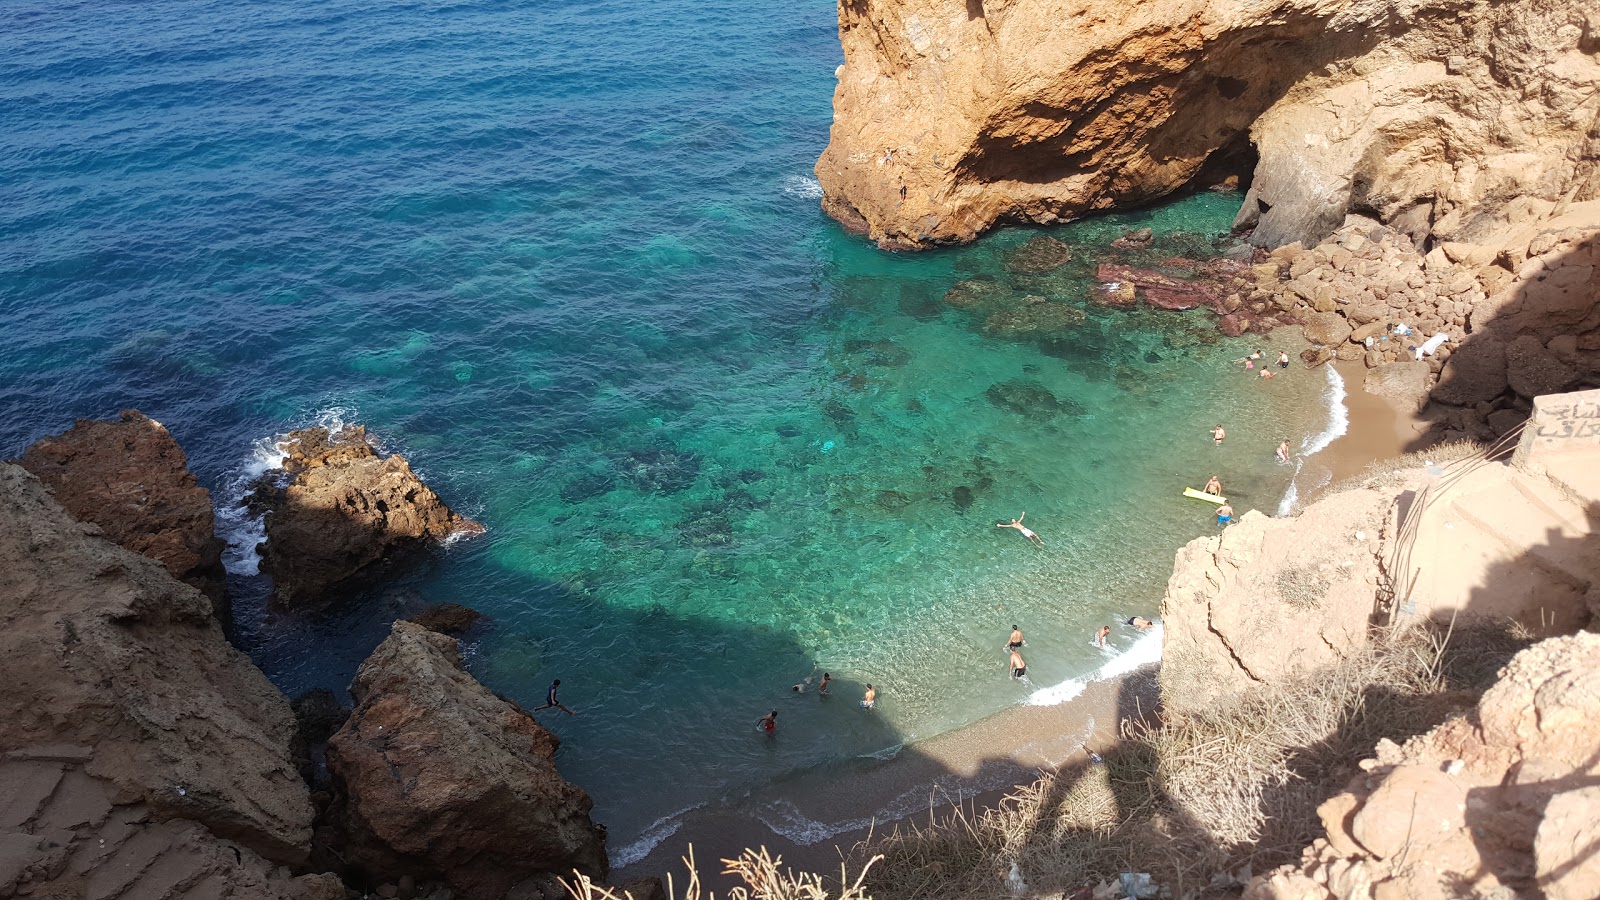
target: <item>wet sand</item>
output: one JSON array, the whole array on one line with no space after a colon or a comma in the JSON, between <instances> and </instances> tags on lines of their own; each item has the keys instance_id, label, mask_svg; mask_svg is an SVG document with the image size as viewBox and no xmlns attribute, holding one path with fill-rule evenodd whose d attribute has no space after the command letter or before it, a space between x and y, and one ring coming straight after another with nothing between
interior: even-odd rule
<instances>
[{"instance_id":1,"label":"wet sand","mask_svg":"<svg viewBox=\"0 0 1600 900\"><path fill-rule=\"evenodd\" d=\"M1123 677L1090 683L1078 697L1054 707L1010 707L977 723L904 748L889 760L860 760L819 769L777 782L739 800L687 813L680 828L642 858L613 872L613 881L670 873L681 890L685 868L680 859L692 849L705 884L722 895L734 882L721 875L721 859L764 845L789 868L836 877L857 844L898 825L927 822L930 813L948 813L956 801L978 810L997 803L1016 786L1029 783L1041 773L1085 760L1084 747L1101 753L1116 742L1122 721L1156 710L1158 666L1152 664ZM1366 369L1359 363L1335 365L1345 382L1349 429L1314 457L1329 474L1321 489L1361 474L1370 465L1420 448L1428 425L1419 415L1362 389ZM1314 490L1302 503L1316 499Z\"/></svg>"}]
</instances>

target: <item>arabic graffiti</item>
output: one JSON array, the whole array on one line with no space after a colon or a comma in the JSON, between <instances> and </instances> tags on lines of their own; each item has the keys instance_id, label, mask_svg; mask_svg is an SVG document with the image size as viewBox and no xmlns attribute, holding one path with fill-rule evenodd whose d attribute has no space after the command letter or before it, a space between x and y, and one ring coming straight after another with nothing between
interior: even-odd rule
<instances>
[{"instance_id":1,"label":"arabic graffiti","mask_svg":"<svg viewBox=\"0 0 1600 900\"><path fill-rule=\"evenodd\" d=\"M1541 407L1536 412L1539 428L1536 436L1540 439L1555 441L1600 439L1600 400L1587 400Z\"/></svg>"}]
</instances>

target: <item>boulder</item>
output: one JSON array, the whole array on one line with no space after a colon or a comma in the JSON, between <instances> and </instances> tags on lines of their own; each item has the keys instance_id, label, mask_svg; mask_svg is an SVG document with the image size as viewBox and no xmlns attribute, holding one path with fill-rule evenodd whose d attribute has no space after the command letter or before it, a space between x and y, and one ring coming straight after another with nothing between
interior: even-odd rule
<instances>
[{"instance_id":1,"label":"boulder","mask_svg":"<svg viewBox=\"0 0 1600 900\"><path fill-rule=\"evenodd\" d=\"M1522 335L1506 346L1506 374L1509 385L1520 397L1531 398L1546 394L1560 393L1577 381L1579 374L1547 349L1539 339L1531 335Z\"/></svg>"},{"instance_id":2,"label":"boulder","mask_svg":"<svg viewBox=\"0 0 1600 900\"><path fill-rule=\"evenodd\" d=\"M1302 334L1308 342L1333 348L1346 341L1352 332L1352 328L1343 316L1335 312L1317 312L1307 316L1302 328Z\"/></svg>"},{"instance_id":3,"label":"boulder","mask_svg":"<svg viewBox=\"0 0 1600 900\"><path fill-rule=\"evenodd\" d=\"M521 707L492 693L463 670L456 640L402 620L360 668L351 689L358 705L328 746L328 763L338 798L331 814L343 834L343 857L376 881L409 874L420 880L443 879L465 900L498 900L520 882L579 871L599 880L606 876L605 829L590 821L591 798L561 777L553 762L558 741Z\"/></svg>"},{"instance_id":4,"label":"boulder","mask_svg":"<svg viewBox=\"0 0 1600 900\"><path fill-rule=\"evenodd\" d=\"M1432 391L1432 398L1443 403L1463 406L1498 398L1508 386L1506 345L1491 334L1474 334L1457 346L1448 363L1442 370L1439 382Z\"/></svg>"},{"instance_id":5,"label":"boulder","mask_svg":"<svg viewBox=\"0 0 1600 900\"><path fill-rule=\"evenodd\" d=\"M445 603L431 606L414 616L410 620L430 630L455 637L459 637L484 618L483 614L463 605L452 603Z\"/></svg>"},{"instance_id":6,"label":"boulder","mask_svg":"<svg viewBox=\"0 0 1600 900\"><path fill-rule=\"evenodd\" d=\"M296 726L287 701L243 655L228 644L205 596L173 578L161 563L100 538L100 530L70 517L39 480L18 466L0 464L0 658L6 661L7 686L0 694L0 755L39 746L84 748L84 774L108 785L117 803L139 803L160 819L187 819L270 860L294 864L308 857L313 808L290 749Z\"/></svg>"},{"instance_id":7,"label":"boulder","mask_svg":"<svg viewBox=\"0 0 1600 900\"><path fill-rule=\"evenodd\" d=\"M1368 369L1362 385L1367 392L1388 399L1398 407L1412 411L1419 411L1428 401L1428 384L1431 372L1427 363L1413 360L1389 363Z\"/></svg>"},{"instance_id":8,"label":"boulder","mask_svg":"<svg viewBox=\"0 0 1600 900\"><path fill-rule=\"evenodd\" d=\"M1132 231L1126 232L1120 237L1112 241L1111 246L1117 249L1146 249L1153 244L1154 238L1152 228L1142 228Z\"/></svg>"},{"instance_id":9,"label":"boulder","mask_svg":"<svg viewBox=\"0 0 1600 900\"><path fill-rule=\"evenodd\" d=\"M97 525L110 540L130 550L157 560L176 578L201 590L219 607L224 598L223 543L214 535L214 518L210 495L187 468L186 454L163 425L136 411L126 410L117 421L78 420L69 431L37 441L16 461L46 484L57 501L79 520Z\"/></svg>"},{"instance_id":10,"label":"boulder","mask_svg":"<svg viewBox=\"0 0 1600 900\"><path fill-rule=\"evenodd\" d=\"M1059 240L1042 235L1038 235L1007 255L1004 260L1004 267L1011 272L1021 274L1041 274L1058 268L1071 260L1074 256L1069 246Z\"/></svg>"},{"instance_id":11,"label":"boulder","mask_svg":"<svg viewBox=\"0 0 1600 900\"><path fill-rule=\"evenodd\" d=\"M413 473L405 459L399 455L381 456L368 440L363 426L352 426L335 432L319 427L293 432L279 446L287 453L282 467L289 479L285 487L269 490L263 565L273 578L275 601L289 607L321 601L332 589L376 577L388 562L402 560L407 553L456 535L482 533L482 526L455 513Z\"/></svg>"}]
</instances>

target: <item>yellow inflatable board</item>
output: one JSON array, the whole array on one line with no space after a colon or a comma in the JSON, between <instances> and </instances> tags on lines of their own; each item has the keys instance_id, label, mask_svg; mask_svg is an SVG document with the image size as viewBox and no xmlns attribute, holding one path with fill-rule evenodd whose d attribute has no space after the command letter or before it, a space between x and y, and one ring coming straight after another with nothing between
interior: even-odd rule
<instances>
[{"instance_id":1,"label":"yellow inflatable board","mask_svg":"<svg viewBox=\"0 0 1600 900\"><path fill-rule=\"evenodd\" d=\"M1226 503L1225 498L1217 495L1203 492L1193 488L1187 488L1183 491L1184 496L1207 501L1218 504Z\"/></svg>"}]
</instances>

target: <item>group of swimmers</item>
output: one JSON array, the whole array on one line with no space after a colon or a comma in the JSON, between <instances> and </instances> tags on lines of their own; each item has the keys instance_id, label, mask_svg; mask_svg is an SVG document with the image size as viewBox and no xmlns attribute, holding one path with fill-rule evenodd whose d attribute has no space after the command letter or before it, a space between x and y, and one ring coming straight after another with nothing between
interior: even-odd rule
<instances>
[{"instance_id":1,"label":"group of swimmers","mask_svg":"<svg viewBox=\"0 0 1600 900\"><path fill-rule=\"evenodd\" d=\"M1209 478L1201 492L1222 499L1216 511L1218 525L1225 526L1230 524L1234 515L1233 509L1223 494L1223 488L1217 475L1213 474ZM1281 465L1286 465L1290 460L1290 448L1289 439L1281 439L1275 451L1275 460ZM1226 431L1220 423L1210 430L1215 445L1220 447L1226 437ZM1280 359L1287 359L1287 354L1280 353Z\"/></svg>"},{"instance_id":2,"label":"group of swimmers","mask_svg":"<svg viewBox=\"0 0 1600 900\"><path fill-rule=\"evenodd\" d=\"M776 732L776 721L779 713L778 709L772 709L768 714L758 719L755 724L756 731L772 737ZM877 692L872 683L867 683L863 698L859 705L862 710L871 710L875 708ZM830 697L831 673L824 672L818 686L817 692L820 699ZM804 693L810 686L813 677L809 676L801 682L794 685L791 689L795 694Z\"/></svg>"},{"instance_id":3,"label":"group of swimmers","mask_svg":"<svg viewBox=\"0 0 1600 900\"><path fill-rule=\"evenodd\" d=\"M1258 349L1251 354L1236 361L1243 364L1244 370L1249 371L1256 369L1257 362L1263 360L1264 356L1263 351ZM1288 354L1281 350L1276 363L1280 369L1288 369L1290 363ZM1260 368L1259 377L1269 379L1275 376L1263 362Z\"/></svg>"}]
</instances>

